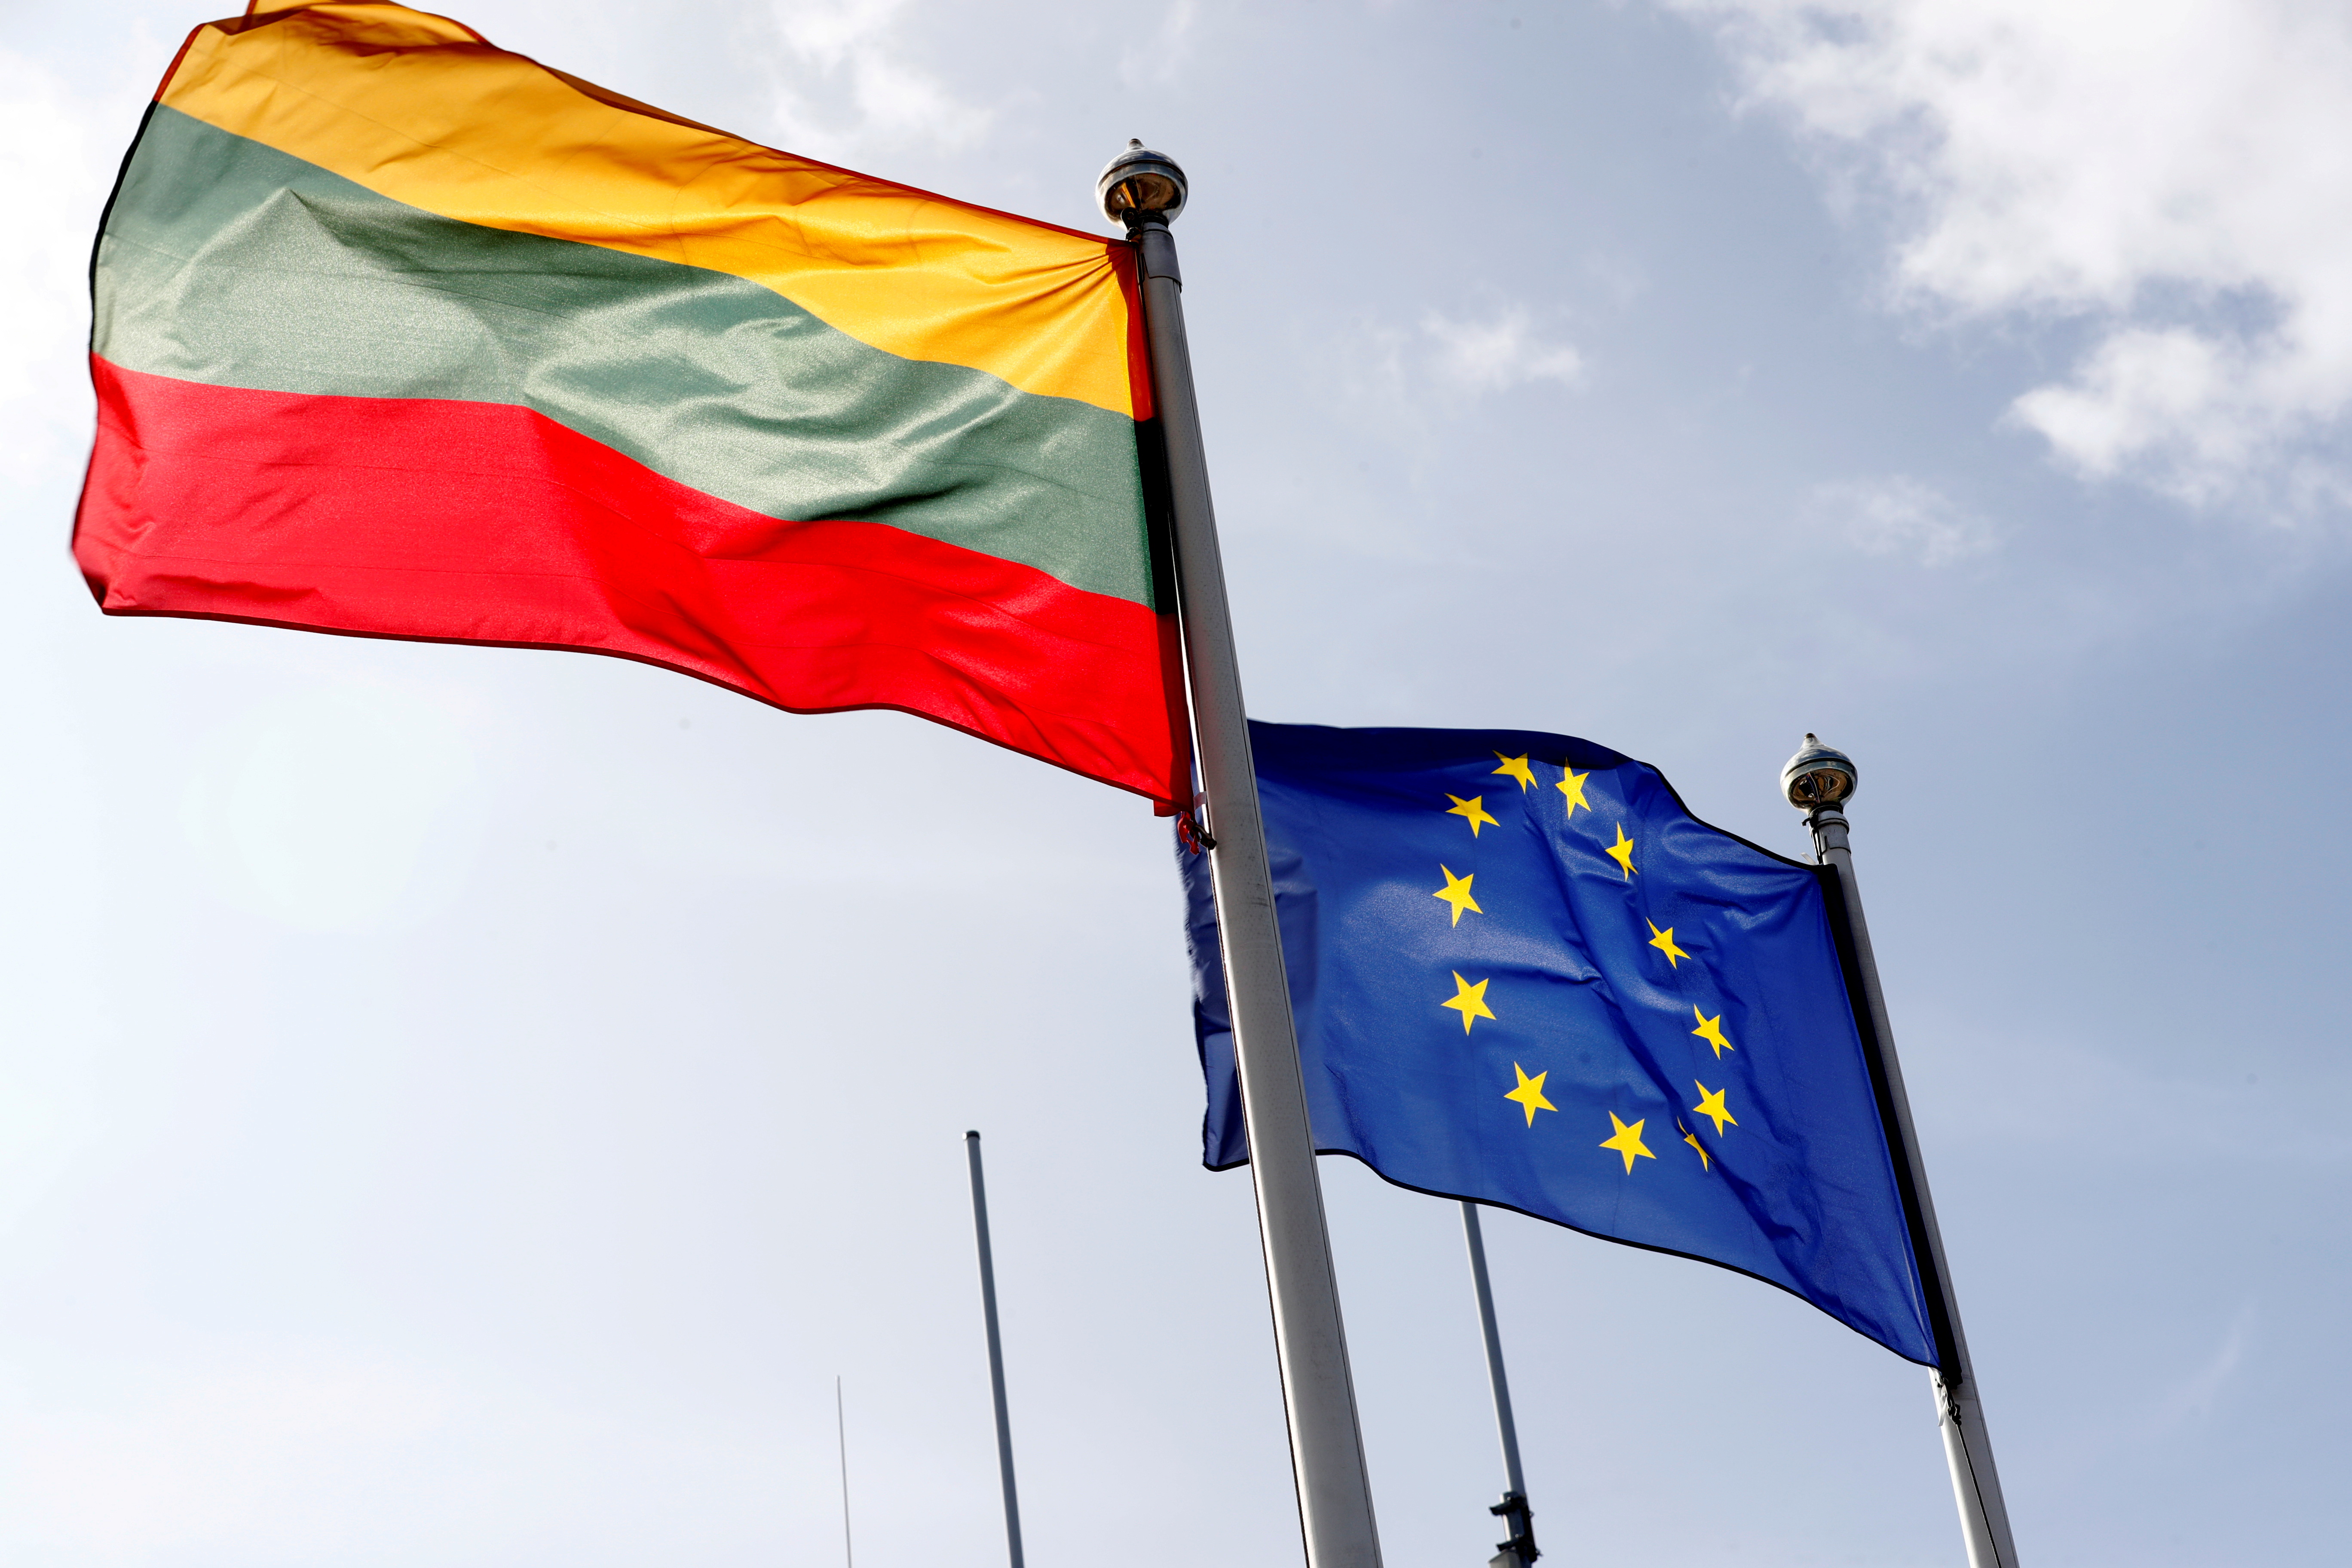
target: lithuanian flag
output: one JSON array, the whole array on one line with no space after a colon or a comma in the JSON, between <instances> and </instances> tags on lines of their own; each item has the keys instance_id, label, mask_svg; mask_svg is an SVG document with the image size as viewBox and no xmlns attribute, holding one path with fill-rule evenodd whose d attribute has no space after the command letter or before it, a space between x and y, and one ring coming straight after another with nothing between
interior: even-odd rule
<instances>
[{"instance_id":1,"label":"lithuanian flag","mask_svg":"<svg viewBox=\"0 0 2352 1568\"><path fill-rule=\"evenodd\" d=\"M151 107L104 219L94 270L95 450L76 529L75 553L107 613L219 618L350 634L594 651L660 664L798 712L895 707L1167 803L1190 798L1173 629L1143 474L1155 447L1131 247L845 172L698 126L496 48L458 23L391 4L322 4L212 23L194 31Z\"/></svg>"}]
</instances>

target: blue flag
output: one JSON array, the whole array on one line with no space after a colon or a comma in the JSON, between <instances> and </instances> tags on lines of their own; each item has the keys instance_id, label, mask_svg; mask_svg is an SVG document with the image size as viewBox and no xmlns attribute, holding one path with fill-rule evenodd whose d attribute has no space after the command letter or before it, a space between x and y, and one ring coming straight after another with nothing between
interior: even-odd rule
<instances>
[{"instance_id":1,"label":"blue flag","mask_svg":"<svg viewBox=\"0 0 2352 1568\"><path fill-rule=\"evenodd\" d=\"M1874 1081L1817 868L1775 855L1696 819L1655 769L1585 741L1536 732L1253 725L1251 729L1313 1132L1319 1152L1351 1154L1401 1186L1514 1209L1593 1235L1717 1264L1785 1288L1900 1355L1932 1366L1937 1356ZM1248 1158L1206 856L1180 847L1188 894L1198 1034L1208 1091L1204 1159L1219 1170Z\"/></svg>"}]
</instances>

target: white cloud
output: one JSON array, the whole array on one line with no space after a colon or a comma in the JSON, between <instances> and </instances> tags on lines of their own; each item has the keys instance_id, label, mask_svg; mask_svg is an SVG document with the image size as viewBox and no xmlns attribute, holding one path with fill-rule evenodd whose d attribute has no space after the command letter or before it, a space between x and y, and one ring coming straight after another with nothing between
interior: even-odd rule
<instances>
[{"instance_id":1,"label":"white cloud","mask_svg":"<svg viewBox=\"0 0 2352 1568\"><path fill-rule=\"evenodd\" d=\"M875 144L919 142L950 148L969 145L985 134L993 117L990 110L960 100L937 77L909 62L899 45L898 22L905 0L843 0L831 5L786 5L777 7L777 26L795 82L780 88L777 110L782 145L808 155L838 162Z\"/></svg>"},{"instance_id":2,"label":"white cloud","mask_svg":"<svg viewBox=\"0 0 2352 1568\"><path fill-rule=\"evenodd\" d=\"M1937 489L1913 478L1900 475L1822 485L1813 491L1809 510L1816 521L1839 529L1853 546L1873 555L1906 555L1928 567L1942 567L1990 550L1999 541L1990 523L1961 508Z\"/></svg>"},{"instance_id":3,"label":"white cloud","mask_svg":"<svg viewBox=\"0 0 2352 1568\"><path fill-rule=\"evenodd\" d=\"M1786 113L1832 158L1844 187L1892 204L1900 226L1892 265L1898 300L1947 320L2084 321L2095 337L2068 375L2020 395L2011 417L2045 438L2060 460L2087 477L2129 476L2195 501L2219 501L2270 494L2352 410L2352 207L2341 199L2352 121L2352 9L2273 0L1664 0L1711 25L1740 68L1749 103Z\"/></svg>"},{"instance_id":4,"label":"white cloud","mask_svg":"<svg viewBox=\"0 0 2352 1568\"><path fill-rule=\"evenodd\" d=\"M1473 393L1505 391L1531 381L1549 380L1570 386L1581 379L1584 359L1570 343L1544 341L1537 332L1529 312L1523 306L1506 305L1484 318L1457 319L1434 311L1423 318L1423 331L1438 344L1433 365L1439 376L1461 390Z\"/></svg>"},{"instance_id":5,"label":"white cloud","mask_svg":"<svg viewBox=\"0 0 2352 1568\"><path fill-rule=\"evenodd\" d=\"M1588 367L1579 350L1538 330L1533 312L1514 300L1490 298L1484 306L1457 314L1432 309L1413 326L1380 319L1360 320L1329 338L1315 356L1329 369L1335 394L1358 420L1379 428L1401 450L1433 457L1443 429L1466 415L1481 399L1541 383L1570 387L1580 384Z\"/></svg>"}]
</instances>

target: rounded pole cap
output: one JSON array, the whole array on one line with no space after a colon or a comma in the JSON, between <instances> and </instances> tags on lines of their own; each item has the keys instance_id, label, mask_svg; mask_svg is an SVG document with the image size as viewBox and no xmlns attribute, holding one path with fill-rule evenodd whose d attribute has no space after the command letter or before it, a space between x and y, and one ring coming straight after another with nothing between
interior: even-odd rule
<instances>
[{"instance_id":1,"label":"rounded pole cap","mask_svg":"<svg viewBox=\"0 0 2352 1568\"><path fill-rule=\"evenodd\" d=\"M1801 810L1842 804L1854 793L1857 782L1855 766L1848 755L1820 742L1817 736L1808 731L1804 738L1804 746L1786 763L1781 775L1782 788L1790 805Z\"/></svg>"},{"instance_id":2,"label":"rounded pole cap","mask_svg":"<svg viewBox=\"0 0 2352 1568\"><path fill-rule=\"evenodd\" d=\"M1130 139L1127 149L1107 164L1097 180L1097 195L1105 215L1115 222L1128 223L1133 218L1155 217L1163 222L1172 221L1184 208L1189 182L1180 165L1165 154L1145 148L1139 139Z\"/></svg>"}]
</instances>

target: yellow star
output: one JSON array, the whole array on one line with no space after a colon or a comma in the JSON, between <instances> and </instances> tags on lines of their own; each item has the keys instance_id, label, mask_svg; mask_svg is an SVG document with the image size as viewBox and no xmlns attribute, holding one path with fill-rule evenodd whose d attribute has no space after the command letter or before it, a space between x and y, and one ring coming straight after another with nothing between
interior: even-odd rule
<instances>
[{"instance_id":1,"label":"yellow star","mask_svg":"<svg viewBox=\"0 0 2352 1568\"><path fill-rule=\"evenodd\" d=\"M1432 893L1433 897L1448 902L1452 907L1452 924L1457 927L1462 914L1465 909L1471 912L1484 912L1472 895L1471 888L1475 873L1457 878L1449 868L1441 864L1441 870L1446 879L1446 887Z\"/></svg>"},{"instance_id":2,"label":"yellow star","mask_svg":"<svg viewBox=\"0 0 2352 1568\"><path fill-rule=\"evenodd\" d=\"M1722 1033L1720 1024L1721 1014L1712 1017L1706 1016L1694 1005L1694 1013L1699 1026L1690 1032L1710 1044L1717 1059L1726 1049L1736 1049Z\"/></svg>"},{"instance_id":3,"label":"yellow star","mask_svg":"<svg viewBox=\"0 0 2352 1568\"><path fill-rule=\"evenodd\" d=\"M1670 968L1677 967L1680 958L1691 955L1675 943L1673 928L1669 927L1662 931L1654 922L1647 921L1654 934L1648 944L1657 948L1669 959Z\"/></svg>"},{"instance_id":4,"label":"yellow star","mask_svg":"<svg viewBox=\"0 0 2352 1568\"><path fill-rule=\"evenodd\" d=\"M1455 803L1447 814L1464 816L1470 825L1475 839L1478 835L1482 825L1498 825L1498 820L1486 813L1482 806L1483 795L1465 799L1448 794L1447 797Z\"/></svg>"},{"instance_id":5,"label":"yellow star","mask_svg":"<svg viewBox=\"0 0 2352 1568\"><path fill-rule=\"evenodd\" d=\"M1461 1014L1465 1035L1469 1033L1475 1018L1482 1017L1493 1020L1496 1016L1485 1004L1485 993L1491 980L1483 980L1473 984L1465 980L1457 971L1453 975L1457 986L1457 995L1442 1003L1442 1006L1457 1010Z\"/></svg>"},{"instance_id":6,"label":"yellow star","mask_svg":"<svg viewBox=\"0 0 2352 1568\"><path fill-rule=\"evenodd\" d=\"M1610 1118L1615 1130L1612 1138L1601 1142L1600 1147L1620 1152L1623 1159L1625 1173L1630 1173L1636 1157L1655 1158L1642 1142L1641 1133L1645 1124L1645 1119L1627 1126L1611 1110Z\"/></svg>"},{"instance_id":7,"label":"yellow star","mask_svg":"<svg viewBox=\"0 0 2352 1568\"><path fill-rule=\"evenodd\" d=\"M1590 773L1579 773L1563 764L1565 777L1555 785L1567 798L1567 816L1571 818L1575 810L1580 807L1591 810L1584 793L1584 784Z\"/></svg>"},{"instance_id":8,"label":"yellow star","mask_svg":"<svg viewBox=\"0 0 2352 1568\"><path fill-rule=\"evenodd\" d=\"M1542 1095L1542 1086L1549 1072L1540 1072L1530 1079L1516 1061L1513 1067L1518 1081L1514 1090L1507 1092L1504 1098L1520 1103L1525 1110L1527 1125L1531 1128L1536 1112L1539 1110L1557 1111L1556 1108Z\"/></svg>"},{"instance_id":9,"label":"yellow star","mask_svg":"<svg viewBox=\"0 0 2352 1568\"><path fill-rule=\"evenodd\" d=\"M1706 1152L1696 1137L1678 1120L1676 1125L1684 1132L1684 1141L1698 1153L1703 1164L1703 1172L1711 1169L1711 1160Z\"/></svg>"},{"instance_id":10,"label":"yellow star","mask_svg":"<svg viewBox=\"0 0 2352 1568\"><path fill-rule=\"evenodd\" d=\"M1496 774L1509 776L1518 781L1523 794L1537 783L1530 765L1528 756L1507 757L1497 751L1496 755L1502 765L1492 771Z\"/></svg>"},{"instance_id":11,"label":"yellow star","mask_svg":"<svg viewBox=\"0 0 2352 1568\"><path fill-rule=\"evenodd\" d=\"M1633 843L1627 838L1620 823L1616 826L1617 841L1613 846L1605 847L1606 852L1622 867L1626 879L1630 880L1635 870L1633 861Z\"/></svg>"},{"instance_id":12,"label":"yellow star","mask_svg":"<svg viewBox=\"0 0 2352 1568\"><path fill-rule=\"evenodd\" d=\"M1726 1122L1737 1126L1737 1120L1728 1111L1725 1103L1726 1091L1709 1091L1704 1083L1694 1079L1703 1097L1700 1104L1691 1109L1693 1113L1706 1116L1714 1121L1718 1138Z\"/></svg>"}]
</instances>

